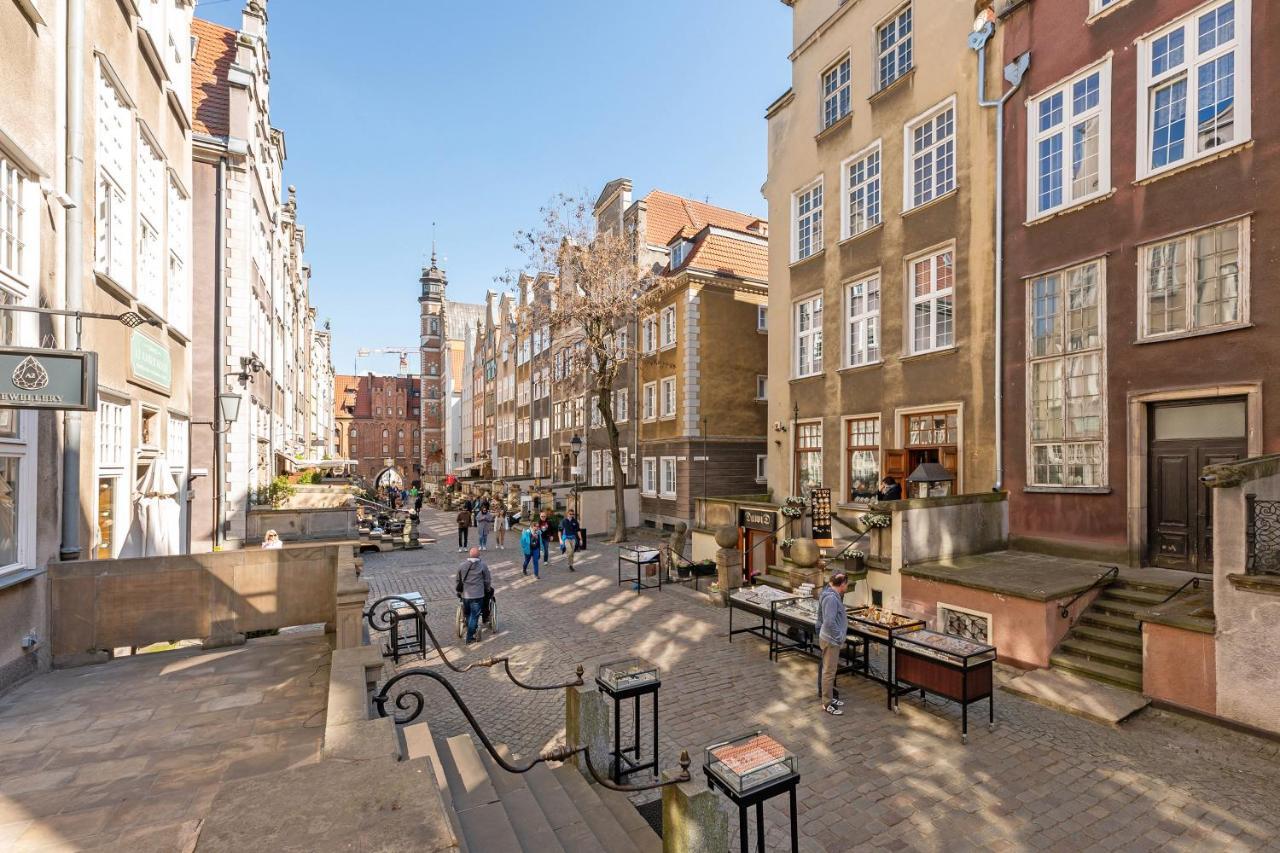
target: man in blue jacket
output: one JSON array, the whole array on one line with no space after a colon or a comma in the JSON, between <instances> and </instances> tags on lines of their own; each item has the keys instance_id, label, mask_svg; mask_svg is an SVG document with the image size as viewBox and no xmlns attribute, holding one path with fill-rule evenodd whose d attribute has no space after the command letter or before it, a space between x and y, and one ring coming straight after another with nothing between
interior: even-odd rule
<instances>
[{"instance_id":1,"label":"man in blue jacket","mask_svg":"<svg viewBox=\"0 0 1280 853\"><path fill-rule=\"evenodd\" d=\"M848 587L847 574L838 571L834 573L820 594L816 624L821 654L819 674L822 709L832 715L842 715L843 701L834 697L834 685L839 666L840 654L847 640L848 618L842 598Z\"/></svg>"}]
</instances>

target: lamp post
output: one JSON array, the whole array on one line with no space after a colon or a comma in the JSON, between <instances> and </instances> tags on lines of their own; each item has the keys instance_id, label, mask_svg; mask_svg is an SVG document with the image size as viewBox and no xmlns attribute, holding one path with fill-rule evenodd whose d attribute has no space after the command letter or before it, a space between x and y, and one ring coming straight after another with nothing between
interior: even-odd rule
<instances>
[{"instance_id":1,"label":"lamp post","mask_svg":"<svg viewBox=\"0 0 1280 853\"><path fill-rule=\"evenodd\" d=\"M579 484L580 462L580 455L582 451L583 441L581 437L575 433L570 442L571 451L573 455L573 469L572 469L574 488L574 513L580 516L580 495Z\"/></svg>"}]
</instances>

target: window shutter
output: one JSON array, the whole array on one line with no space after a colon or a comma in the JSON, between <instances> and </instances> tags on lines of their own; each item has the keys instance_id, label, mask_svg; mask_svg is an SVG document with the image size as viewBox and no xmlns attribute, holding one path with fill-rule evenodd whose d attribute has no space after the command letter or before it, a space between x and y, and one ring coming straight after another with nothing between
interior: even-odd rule
<instances>
[{"instance_id":1,"label":"window shutter","mask_svg":"<svg viewBox=\"0 0 1280 853\"><path fill-rule=\"evenodd\" d=\"M958 473L958 454L955 449L943 448L940 451L940 464L954 475Z\"/></svg>"},{"instance_id":2,"label":"window shutter","mask_svg":"<svg viewBox=\"0 0 1280 853\"><path fill-rule=\"evenodd\" d=\"M905 494L905 480L908 473L906 469L907 461L907 452L903 450L887 450L884 453L885 476L892 476L902 486Z\"/></svg>"}]
</instances>

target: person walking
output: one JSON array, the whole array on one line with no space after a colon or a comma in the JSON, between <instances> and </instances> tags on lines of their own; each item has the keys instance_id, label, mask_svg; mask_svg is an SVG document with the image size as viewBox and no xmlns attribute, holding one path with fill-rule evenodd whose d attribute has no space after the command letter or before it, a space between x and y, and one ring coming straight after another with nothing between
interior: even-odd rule
<instances>
[{"instance_id":1,"label":"person walking","mask_svg":"<svg viewBox=\"0 0 1280 853\"><path fill-rule=\"evenodd\" d=\"M549 563L550 559L550 541L552 534L552 530L547 511L542 509L537 522L538 540L540 544L541 556L544 563Z\"/></svg>"},{"instance_id":2,"label":"person walking","mask_svg":"<svg viewBox=\"0 0 1280 853\"><path fill-rule=\"evenodd\" d=\"M500 508L494 517L494 530L497 546L499 550L505 550L505 535L509 525L509 518L504 509Z\"/></svg>"},{"instance_id":3,"label":"person walking","mask_svg":"<svg viewBox=\"0 0 1280 853\"><path fill-rule=\"evenodd\" d=\"M482 612L484 602L493 584L489 568L479 556L479 549L473 546L468 553L468 557L459 568L456 575L456 589L463 603L466 626L465 643L469 645L475 641L475 635Z\"/></svg>"},{"instance_id":4,"label":"person walking","mask_svg":"<svg viewBox=\"0 0 1280 853\"><path fill-rule=\"evenodd\" d=\"M470 510L464 506L458 513L456 519L458 527L458 551L462 552L466 551L468 544L469 530L472 520L472 516Z\"/></svg>"},{"instance_id":5,"label":"person walking","mask_svg":"<svg viewBox=\"0 0 1280 853\"><path fill-rule=\"evenodd\" d=\"M560 548L562 554L567 554L569 572L576 571L574 566L575 560L575 553L578 549L580 526L573 509L569 509L565 517L561 522L559 530Z\"/></svg>"},{"instance_id":6,"label":"person walking","mask_svg":"<svg viewBox=\"0 0 1280 853\"><path fill-rule=\"evenodd\" d=\"M820 594L816 624L821 654L819 673L820 695L823 709L826 713L838 716L843 714L843 701L835 697L835 682L839 666L840 654L847 640L848 619L842 598L849 587L846 573L836 571Z\"/></svg>"},{"instance_id":7,"label":"person walking","mask_svg":"<svg viewBox=\"0 0 1280 853\"><path fill-rule=\"evenodd\" d=\"M535 525L531 524L522 531L520 539L520 546L524 557L523 562L522 573L527 576L530 560L532 560L534 577L539 579L539 563L541 552L541 547L538 540L540 535L537 530Z\"/></svg>"},{"instance_id":8,"label":"person walking","mask_svg":"<svg viewBox=\"0 0 1280 853\"><path fill-rule=\"evenodd\" d=\"M494 517L486 504L481 509L477 516L477 526L479 533L479 551L485 551L488 549L488 538L494 523Z\"/></svg>"}]
</instances>

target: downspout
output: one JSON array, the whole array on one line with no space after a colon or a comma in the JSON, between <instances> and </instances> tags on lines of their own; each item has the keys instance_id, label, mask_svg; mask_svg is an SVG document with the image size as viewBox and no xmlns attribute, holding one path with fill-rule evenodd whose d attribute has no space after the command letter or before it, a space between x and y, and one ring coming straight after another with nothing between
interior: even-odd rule
<instances>
[{"instance_id":1,"label":"downspout","mask_svg":"<svg viewBox=\"0 0 1280 853\"><path fill-rule=\"evenodd\" d=\"M213 344L213 390L214 394L213 409L215 425L221 418L219 396L223 391L226 355L223 351L223 326L225 322L225 263L224 256L225 230L226 156L219 156L216 168L214 252L214 286L215 290ZM214 442L215 492L214 496L215 524L213 542L213 550L220 550L225 541L226 527L226 477L224 456L226 436L215 429Z\"/></svg>"},{"instance_id":2,"label":"downspout","mask_svg":"<svg viewBox=\"0 0 1280 853\"><path fill-rule=\"evenodd\" d=\"M84 117L83 100L84 78L84 0L67 0L66 83L67 115L66 193L71 201L65 216L66 308L73 311L83 310L83 215ZM75 560L81 557L80 454L82 425L79 411L66 411L63 416L62 529L61 560ZM81 325L77 320L67 322L74 330L74 348L81 349Z\"/></svg>"},{"instance_id":3,"label":"downspout","mask_svg":"<svg viewBox=\"0 0 1280 853\"><path fill-rule=\"evenodd\" d=\"M986 45L995 30L995 12L989 8L979 16L975 31L969 36L969 46L978 54L978 106L996 109L995 148L994 294L994 381L995 475L993 491L1003 490L1004 464L1003 441L1004 428L1003 411L1003 337L1004 201L1004 155L1003 150L1004 106L1018 90L1030 62L1030 52L1025 52L1004 68L1006 78L1012 87L997 100L988 100L986 96Z\"/></svg>"}]
</instances>

